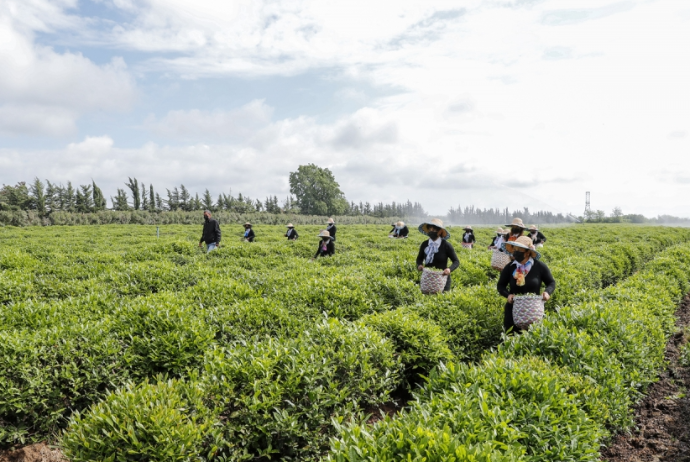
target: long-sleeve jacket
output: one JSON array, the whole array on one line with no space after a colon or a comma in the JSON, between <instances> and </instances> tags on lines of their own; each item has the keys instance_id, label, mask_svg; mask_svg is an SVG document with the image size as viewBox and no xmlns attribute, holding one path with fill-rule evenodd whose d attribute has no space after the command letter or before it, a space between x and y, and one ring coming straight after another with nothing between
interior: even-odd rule
<instances>
[{"instance_id":1,"label":"long-sleeve jacket","mask_svg":"<svg viewBox=\"0 0 690 462\"><path fill-rule=\"evenodd\" d=\"M504 235L500 236L497 235L493 238L492 242L489 247L494 247L496 246L496 242L500 239L498 238L502 238L502 242L506 242L504 241L506 240Z\"/></svg>"},{"instance_id":2,"label":"long-sleeve jacket","mask_svg":"<svg viewBox=\"0 0 690 462\"><path fill-rule=\"evenodd\" d=\"M470 233L464 233L463 236L463 242L466 243L474 243L476 240L474 235L471 231Z\"/></svg>"},{"instance_id":3,"label":"long-sleeve jacket","mask_svg":"<svg viewBox=\"0 0 690 462\"><path fill-rule=\"evenodd\" d=\"M515 295L534 294L540 295L542 283L546 286L545 291L551 295L555 290L556 286L556 282L546 264L538 260L535 260L529 272L525 277L525 283L522 287L517 285L517 280L512 276L516 268L516 264L511 263L505 266L501 272L497 284L497 290L502 296L507 298L511 294Z\"/></svg>"},{"instance_id":4,"label":"long-sleeve jacket","mask_svg":"<svg viewBox=\"0 0 690 462\"><path fill-rule=\"evenodd\" d=\"M329 239L328 243L326 245L326 250L324 251L322 247L323 247L323 241L319 241L319 243L317 251L314 257L315 258L319 257L319 256L323 257L325 256L334 255L335 251L335 247L332 239Z\"/></svg>"},{"instance_id":5,"label":"long-sleeve jacket","mask_svg":"<svg viewBox=\"0 0 690 462\"><path fill-rule=\"evenodd\" d=\"M404 227L399 230L398 229L397 236L400 237L407 237L409 234L409 228L406 226L404 226Z\"/></svg>"},{"instance_id":6,"label":"long-sleeve jacket","mask_svg":"<svg viewBox=\"0 0 690 462\"><path fill-rule=\"evenodd\" d=\"M546 242L546 238L540 231L536 231L536 237L535 239L535 234L531 231L528 236L532 240L534 244L544 243Z\"/></svg>"},{"instance_id":7,"label":"long-sleeve jacket","mask_svg":"<svg viewBox=\"0 0 690 462\"><path fill-rule=\"evenodd\" d=\"M447 263L449 258L452 263L450 267L451 272L458 268L459 264L459 260L453 247L448 241L442 240L438 250L430 264L425 264L426 255L425 251L429 244L428 239L421 244L416 262L417 266L423 265L429 267L444 270L448 267Z\"/></svg>"},{"instance_id":8,"label":"long-sleeve jacket","mask_svg":"<svg viewBox=\"0 0 690 462\"><path fill-rule=\"evenodd\" d=\"M289 240L295 240L299 237L297 231L293 228L290 229L289 228L285 235L288 239Z\"/></svg>"},{"instance_id":9,"label":"long-sleeve jacket","mask_svg":"<svg viewBox=\"0 0 690 462\"><path fill-rule=\"evenodd\" d=\"M335 224L329 224L326 229L329 233L332 241L335 241L336 239L336 233L337 229Z\"/></svg>"},{"instance_id":10,"label":"long-sleeve jacket","mask_svg":"<svg viewBox=\"0 0 690 462\"><path fill-rule=\"evenodd\" d=\"M254 230L250 228L247 230L245 230L245 232L244 236L247 241L252 242L254 241L255 235Z\"/></svg>"},{"instance_id":11,"label":"long-sleeve jacket","mask_svg":"<svg viewBox=\"0 0 690 462\"><path fill-rule=\"evenodd\" d=\"M200 242L205 242L206 244L210 244L214 243L219 244L221 240L221 232L218 221L214 218L210 218L205 221L203 228L202 235Z\"/></svg>"}]
</instances>

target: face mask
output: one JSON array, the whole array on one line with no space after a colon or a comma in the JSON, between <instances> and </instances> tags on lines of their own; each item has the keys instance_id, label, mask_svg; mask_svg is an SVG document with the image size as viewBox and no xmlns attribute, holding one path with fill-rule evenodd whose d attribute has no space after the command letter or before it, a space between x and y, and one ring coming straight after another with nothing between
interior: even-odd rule
<instances>
[{"instance_id":1,"label":"face mask","mask_svg":"<svg viewBox=\"0 0 690 462\"><path fill-rule=\"evenodd\" d=\"M204 219L205 221L209 221L209 217L205 215L204 214Z\"/></svg>"},{"instance_id":2,"label":"face mask","mask_svg":"<svg viewBox=\"0 0 690 462\"><path fill-rule=\"evenodd\" d=\"M435 241L438 237L438 232L434 231L430 231L429 233L428 231L428 235L430 239Z\"/></svg>"},{"instance_id":3,"label":"face mask","mask_svg":"<svg viewBox=\"0 0 690 462\"><path fill-rule=\"evenodd\" d=\"M522 251L514 251L512 254L516 261L521 262L525 259L526 252Z\"/></svg>"}]
</instances>

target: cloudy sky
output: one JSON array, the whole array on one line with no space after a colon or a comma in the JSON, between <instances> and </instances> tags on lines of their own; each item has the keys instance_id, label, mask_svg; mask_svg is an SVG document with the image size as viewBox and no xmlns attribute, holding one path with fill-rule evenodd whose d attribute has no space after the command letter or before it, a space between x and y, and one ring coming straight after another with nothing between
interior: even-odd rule
<instances>
[{"instance_id":1,"label":"cloudy sky","mask_svg":"<svg viewBox=\"0 0 690 462\"><path fill-rule=\"evenodd\" d=\"M183 0L0 0L0 183L11 184L38 178L82 184L94 179L109 197L131 176L162 190L182 183L194 192L238 192L255 197L288 195L288 173L308 162L332 169L349 201L420 201L431 213L444 214L450 206L524 207L582 214L585 192L591 191L593 208L609 212L618 205L626 213L690 215L690 3L686 0L613 1L598 0L336 1Z\"/></svg>"}]
</instances>

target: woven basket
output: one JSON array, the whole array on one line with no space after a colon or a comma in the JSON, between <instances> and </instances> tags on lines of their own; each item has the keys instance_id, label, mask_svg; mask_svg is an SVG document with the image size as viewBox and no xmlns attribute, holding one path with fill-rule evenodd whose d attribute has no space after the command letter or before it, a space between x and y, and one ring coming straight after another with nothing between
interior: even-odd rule
<instances>
[{"instance_id":1,"label":"woven basket","mask_svg":"<svg viewBox=\"0 0 690 462\"><path fill-rule=\"evenodd\" d=\"M472 247L472 243L464 243L463 241L462 245L464 248L468 248L471 249Z\"/></svg>"},{"instance_id":2,"label":"woven basket","mask_svg":"<svg viewBox=\"0 0 690 462\"><path fill-rule=\"evenodd\" d=\"M423 294L437 294L443 292L446 284L448 276L444 275L441 271L435 271L431 269L424 268L421 276L420 287Z\"/></svg>"},{"instance_id":3,"label":"woven basket","mask_svg":"<svg viewBox=\"0 0 690 462\"><path fill-rule=\"evenodd\" d=\"M514 323L518 328L525 329L535 322L540 322L544 316L544 303L541 295L515 295L513 303L513 319Z\"/></svg>"},{"instance_id":4,"label":"woven basket","mask_svg":"<svg viewBox=\"0 0 690 462\"><path fill-rule=\"evenodd\" d=\"M510 256L507 254L498 250L493 250L492 254L491 263L491 267L496 270L502 270L506 265L510 263Z\"/></svg>"}]
</instances>

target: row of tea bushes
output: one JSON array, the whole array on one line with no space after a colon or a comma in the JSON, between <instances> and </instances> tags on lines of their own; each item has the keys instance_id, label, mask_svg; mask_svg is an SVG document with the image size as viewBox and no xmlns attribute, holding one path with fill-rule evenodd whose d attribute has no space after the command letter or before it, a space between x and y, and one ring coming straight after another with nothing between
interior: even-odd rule
<instances>
[{"instance_id":1,"label":"row of tea bushes","mask_svg":"<svg viewBox=\"0 0 690 462\"><path fill-rule=\"evenodd\" d=\"M684 244L667 250L636 274L618 285L603 289L582 303L565 306L525 333L507 338L503 345L474 365L450 363L434 371L408 411L373 425L340 425L340 437L333 440L330 461L452 460L461 461L594 461L599 459L599 446L612 431L628 427L632 423L630 407L656 375L663 362L666 340L673 330L675 307L690 287L690 245Z\"/></svg>"}]
</instances>

